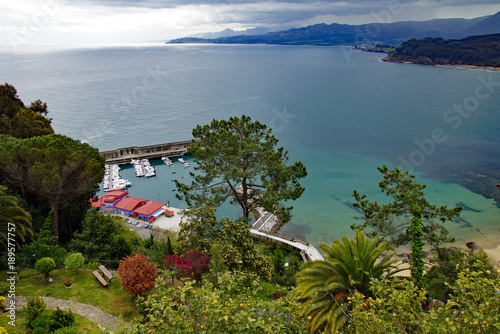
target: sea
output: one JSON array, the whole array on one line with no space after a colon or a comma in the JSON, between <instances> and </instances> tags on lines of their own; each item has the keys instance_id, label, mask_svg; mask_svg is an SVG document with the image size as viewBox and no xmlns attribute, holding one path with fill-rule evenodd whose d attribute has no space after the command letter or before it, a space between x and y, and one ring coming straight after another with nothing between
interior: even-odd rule
<instances>
[{"instance_id":1,"label":"sea","mask_svg":"<svg viewBox=\"0 0 500 334\"><path fill-rule=\"evenodd\" d=\"M160 43L123 46L13 50L4 47L0 52L0 81L14 85L25 104L39 99L47 103L53 127L57 132L88 143L102 151L125 147L157 144L192 139L191 130L198 124L208 124L211 120L246 115L270 127L282 146L289 152L290 161L302 161L309 173L302 183L306 190L299 200L284 203L293 206L292 219L279 230L282 235L307 241L316 246L354 233L349 226L362 222L362 215L352 207L354 190L367 195L367 199L388 202L378 186L383 177L376 168L385 164L411 171L417 182L427 185L424 196L433 204L464 207L460 220L445 223L451 234L462 241L483 235L492 236L500 241L500 208L494 198L500 198L500 134L500 72L383 62L384 54L363 52L349 47L284 46L268 45L220 45L198 44L169 45ZM157 177L136 179L131 166L122 166L121 175L132 182L130 195L168 203L173 207L185 208L186 204L174 198L173 179L188 181L194 165L192 158L186 157L192 167L186 168L176 162L169 167L156 159ZM220 213L235 218L239 213L238 208L226 205Z\"/></svg>"}]
</instances>

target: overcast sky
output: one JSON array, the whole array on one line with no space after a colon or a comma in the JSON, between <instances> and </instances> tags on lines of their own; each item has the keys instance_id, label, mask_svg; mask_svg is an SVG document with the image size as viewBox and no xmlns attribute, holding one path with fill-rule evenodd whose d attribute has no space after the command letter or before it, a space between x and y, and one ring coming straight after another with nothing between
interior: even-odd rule
<instances>
[{"instance_id":1,"label":"overcast sky","mask_svg":"<svg viewBox=\"0 0 500 334\"><path fill-rule=\"evenodd\" d=\"M204 32L214 32L226 29L241 30L258 27L269 27L276 31L319 23L336 23L359 24L373 22L385 23L408 20L423 20L454 17L471 18L493 14L500 11L500 2L496 0L349 0L342 1L306 0L273 1L257 0L57 0L2 0L0 4L0 45L66 45L119 44L156 41L162 41Z\"/></svg>"}]
</instances>

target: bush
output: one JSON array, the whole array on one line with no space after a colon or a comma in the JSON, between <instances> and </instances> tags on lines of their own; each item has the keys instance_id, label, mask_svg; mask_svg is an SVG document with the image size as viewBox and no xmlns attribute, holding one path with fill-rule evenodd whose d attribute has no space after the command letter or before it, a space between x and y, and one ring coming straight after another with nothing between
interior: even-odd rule
<instances>
[{"instance_id":1,"label":"bush","mask_svg":"<svg viewBox=\"0 0 500 334\"><path fill-rule=\"evenodd\" d=\"M4 327L0 327L0 334L8 334L5 328Z\"/></svg>"},{"instance_id":2,"label":"bush","mask_svg":"<svg viewBox=\"0 0 500 334\"><path fill-rule=\"evenodd\" d=\"M55 269L56 265L54 260L50 257L46 257L36 261L35 265L35 269L39 272L44 274L46 278L48 278L51 271Z\"/></svg>"},{"instance_id":3,"label":"bush","mask_svg":"<svg viewBox=\"0 0 500 334\"><path fill-rule=\"evenodd\" d=\"M70 327L63 327L53 332L52 334L76 334L78 333L78 329L76 327L72 326Z\"/></svg>"},{"instance_id":4,"label":"bush","mask_svg":"<svg viewBox=\"0 0 500 334\"><path fill-rule=\"evenodd\" d=\"M87 263L82 265L81 268L88 269L96 269L102 264L98 262L87 262Z\"/></svg>"},{"instance_id":5,"label":"bush","mask_svg":"<svg viewBox=\"0 0 500 334\"><path fill-rule=\"evenodd\" d=\"M148 261L148 260L143 254L136 254L136 255L127 257L121 262L118 268L118 271L120 275L120 281L123 289L137 296L153 288L157 277L158 277L158 272L154 264Z\"/></svg>"},{"instance_id":6,"label":"bush","mask_svg":"<svg viewBox=\"0 0 500 334\"><path fill-rule=\"evenodd\" d=\"M67 256L64 263L67 270L77 270L77 269L82 267L85 261L84 257L81 253L77 252L78 253L72 253Z\"/></svg>"},{"instance_id":7,"label":"bush","mask_svg":"<svg viewBox=\"0 0 500 334\"><path fill-rule=\"evenodd\" d=\"M26 318L29 326L30 324L31 326L31 322L37 318L45 309L46 307L46 303L38 296L28 296L27 299L27 303L25 308L24 309L24 313L26 314Z\"/></svg>"},{"instance_id":8,"label":"bush","mask_svg":"<svg viewBox=\"0 0 500 334\"><path fill-rule=\"evenodd\" d=\"M52 332L65 327L70 327L74 325L74 316L71 310L67 311L60 310L57 306L57 309L49 316L48 323L49 331Z\"/></svg>"},{"instance_id":9,"label":"bush","mask_svg":"<svg viewBox=\"0 0 500 334\"><path fill-rule=\"evenodd\" d=\"M10 288L10 284L6 282L2 282L4 281L0 282L0 295L3 295L7 293L7 292Z\"/></svg>"},{"instance_id":10,"label":"bush","mask_svg":"<svg viewBox=\"0 0 500 334\"><path fill-rule=\"evenodd\" d=\"M30 324L30 325L33 329L33 333L35 334L39 333L37 334L47 333L48 329L47 322L47 318L43 316L37 316Z\"/></svg>"}]
</instances>

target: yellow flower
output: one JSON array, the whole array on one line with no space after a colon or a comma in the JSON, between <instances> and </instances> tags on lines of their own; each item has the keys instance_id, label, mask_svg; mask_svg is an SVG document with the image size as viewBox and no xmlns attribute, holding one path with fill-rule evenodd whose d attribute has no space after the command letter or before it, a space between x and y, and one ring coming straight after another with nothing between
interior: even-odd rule
<instances>
[{"instance_id":1,"label":"yellow flower","mask_svg":"<svg viewBox=\"0 0 500 334\"><path fill-rule=\"evenodd\" d=\"M448 322L449 322L449 318L446 318L445 321Z\"/></svg>"},{"instance_id":2,"label":"yellow flower","mask_svg":"<svg viewBox=\"0 0 500 334\"><path fill-rule=\"evenodd\" d=\"M488 274L491 274L490 270L486 270L487 275Z\"/></svg>"}]
</instances>

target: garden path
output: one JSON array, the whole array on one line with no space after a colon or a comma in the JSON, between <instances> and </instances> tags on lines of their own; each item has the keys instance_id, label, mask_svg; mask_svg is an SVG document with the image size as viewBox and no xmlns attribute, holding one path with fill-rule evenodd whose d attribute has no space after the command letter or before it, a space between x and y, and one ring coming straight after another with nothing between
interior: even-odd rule
<instances>
[{"instance_id":1,"label":"garden path","mask_svg":"<svg viewBox=\"0 0 500 334\"><path fill-rule=\"evenodd\" d=\"M50 297L41 297L47 305L47 309L55 309L58 307L62 310L66 311L70 309L74 313L78 314L97 324L101 328L109 329L111 332L117 329L119 324L122 328L129 325L125 322L117 317L110 314L94 306L78 302L61 299ZM16 309L20 309L26 306L26 297L22 296L16 296L15 301Z\"/></svg>"}]
</instances>

